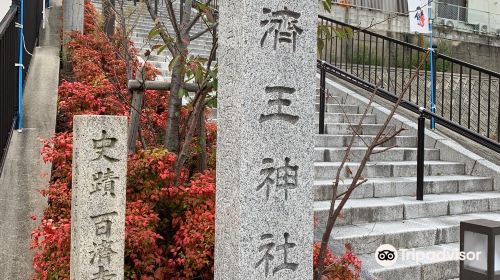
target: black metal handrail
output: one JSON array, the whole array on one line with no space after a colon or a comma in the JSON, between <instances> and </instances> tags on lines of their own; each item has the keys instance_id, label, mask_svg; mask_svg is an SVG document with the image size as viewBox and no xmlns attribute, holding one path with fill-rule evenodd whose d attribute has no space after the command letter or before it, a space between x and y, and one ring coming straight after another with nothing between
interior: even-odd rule
<instances>
[{"instance_id":1,"label":"black metal handrail","mask_svg":"<svg viewBox=\"0 0 500 280\"><path fill-rule=\"evenodd\" d=\"M393 103L397 100L396 96L400 94L411 75L415 73L417 64L424 64L417 77L411 84L401 106L419 114L420 107L427 108L426 117L434 117L437 123L463 135L496 151L500 151L500 74L490 70L447 56L434 49L434 73L430 72L430 62L425 60L429 50L403 41L381 35L365 29L340 22L323 16L319 16L319 24L331 31L331 37L322 35L323 47L318 56L318 67L325 70L320 79L325 79L325 73L329 73L367 90L374 90L374 84L379 84L379 95ZM435 113L431 113L431 75L435 76L434 90L435 94ZM320 133L324 133L324 113L320 113ZM344 35L335 35L346 31Z\"/></svg>"},{"instance_id":2,"label":"black metal handrail","mask_svg":"<svg viewBox=\"0 0 500 280\"><path fill-rule=\"evenodd\" d=\"M441 125L470 139L482 145L500 153L500 144L495 141L464 127L459 125L424 108L420 107L413 103L406 100L402 100L400 106L413 112L421 115L428 119L435 118L436 123ZM355 85L368 91L374 91L376 85L365 81L362 79L330 64L323 61L318 60L318 65L320 65L320 72L323 72L322 76L326 76L326 74L330 74L347 81ZM391 102L395 102L398 100L398 96L382 88L377 87L376 94L380 97ZM325 98L319 98L322 99L326 99L326 95ZM325 92L323 89L321 92Z\"/></svg>"},{"instance_id":3,"label":"black metal handrail","mask_svg":"<svg viewBox=\"0 0 500 280\"><path fill-rule=\"evenodd\" d=\"M15 65L18 55L18 28L16 28L16 22L18 17L17 13L18 7L13 5L7 13L0 23L0 175L3 168L7 149L16 119L18 99L17 87L18 83L17 69Z\"/></svg>"}]
</instances>

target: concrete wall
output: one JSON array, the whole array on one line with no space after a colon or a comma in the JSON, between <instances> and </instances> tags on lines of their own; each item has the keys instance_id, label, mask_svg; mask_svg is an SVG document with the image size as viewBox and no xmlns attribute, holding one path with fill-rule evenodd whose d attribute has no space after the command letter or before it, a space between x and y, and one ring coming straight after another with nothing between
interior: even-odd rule
<instances>
[{"instance_id":1,"label":"concrete wall","mask_svg":"<svg viewBox=\"0 0 500 280\"><path fill-rule=\"evenodd\" d=\"M436 26L434 35L437 43L441 50L446 54L473 64L479 65L485 68L500 72L500 36L489 35L452 30L446 27L440 27ZM357 26L364 27L371 26L370 30L380 34L406 41L428 48L428 36L424 35L418 35L409 33L409 20L407 16L398 14L353 7L343 7L335 4L332 8L332 13L327 13L321 8L320 13L328 17ZM500 1L499 4L494 6L500 9ZM488 1L478 0L485 4Z\"/></svg>"}]
</instances>

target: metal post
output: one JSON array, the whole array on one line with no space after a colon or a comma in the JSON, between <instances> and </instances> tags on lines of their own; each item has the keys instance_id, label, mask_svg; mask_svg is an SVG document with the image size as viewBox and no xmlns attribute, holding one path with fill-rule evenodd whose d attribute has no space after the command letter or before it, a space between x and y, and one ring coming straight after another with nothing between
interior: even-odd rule
<instances>
[{"instance_id":1,"label":"metal post","mask_svg":"<svg viewBox=\"0 0 500 280\"><path fill-rule=\"evenodd\" d=\"M425 164L424 166L425 138L425 118L423 114L424 108L421 108L421 114L418 119L418 136L417 143L418 141L417 148L417 185L416 196L418 201L423 201L424 191L424 170Z\"/></svg>"},{"instance_id":2,"label":"metal post","mask_svg":"<svg viewBox=\"0 0 500 280\"><path fill-rule=\"evenodd\" d=\"M154 11L156 17L158 14L158 0L155 0L154 3Z\"/></svg>"},{"instance_id":3,"label":"metal post","mask_svg":"<svg viewBox=\"0 0 500 280\"><path fill-rule=\"evenodd\" d=\"M23 73L24 69L23 62L23 50L24 44L23 46L24 40L23 36L24 13L24 0L20 0L20 4L19 9L20 7L19 30L19 63L15 65L18 66L18 77L19 75L18 82L18 132L22 132L22 116L23 112L22 110L23 88Z\"/></svg>"},{"instance_id":4,"label":"metal post","mask_svg":"<svg viewBox=\"0 0 500 280\"><path fill-rule=\"evenodd\" d=\"M319 117L319 134L325 134L325 121L326 93L326 75L325 62L323 61L321 62L320 75L320 86Z\"/></svg>"},{"instance_id":5,"label":"metal post","mask_svg":"<svg viewBox=\"0 0 500 280\"><path fill-rule=\"evenodd\" d=\"M432 6L432 0L428 0L429 22L429 28L430 42L429 46L430 54L431 81L431 95L430 99L431 105L431 112L435 114L435 103L436 83L436 68L435 70L436 64L435 66L436 59L435 52L435 48L433 44L433 29ZM431 117L431 129L435 129L435 121L434 117Z\"/></svg>"}]
</instances>

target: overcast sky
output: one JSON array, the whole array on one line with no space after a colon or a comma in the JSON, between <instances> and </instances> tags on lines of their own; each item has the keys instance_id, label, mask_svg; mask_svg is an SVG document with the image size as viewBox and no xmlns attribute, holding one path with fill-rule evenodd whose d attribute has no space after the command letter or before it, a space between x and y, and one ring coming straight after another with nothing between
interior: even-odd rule
<instances>
[{"instance_id":1,"label":"overcast sky","mask_svg":"<svg viewBox=\"0 0 500 280\"><path fill-rule=\"evenodd\" d=\"M0 21L1 21L8 10L11 4L11 0L0 0Z\"/></svg>"}]
</instances>

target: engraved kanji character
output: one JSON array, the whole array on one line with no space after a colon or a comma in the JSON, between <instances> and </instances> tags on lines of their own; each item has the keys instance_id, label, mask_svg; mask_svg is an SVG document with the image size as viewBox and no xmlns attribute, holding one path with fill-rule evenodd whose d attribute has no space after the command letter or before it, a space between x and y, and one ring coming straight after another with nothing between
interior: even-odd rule
<instances>
[{"instance_id":1,"label":"engraved kanji character","mask_svg":"<svg viewBox=\"0 0 500 280\"><path fill-rule=\"evenodd\" d=\"M267 167L269 168L265 168L261 169L260 174L262 175L266 175L266 177L263 182L259 185L257 186L256 190L259 191L264 187L266 188L266 200L270 199L269 198L270 190L272 186L274 186L276 181L272 178L270 177L275 173L276 169L273 167ZM270 158L266 158L262 160L262 164L273 164L274 160Z\"/></svg>"},{"instance_id":2,"label":"engraved kanji character","mask_svg":"<svg viewBox=\"0 0 500 280\"><path fill-rule=\"evenodd\" d=\"M261 39L261 47L263 47L267 38L269 35L274 36L274 50L276 50L279 43L293 43L293 52L296 48L297 35L302 35L303 29L298 26L298 20L302 14L290 10L285 6L283 10L275 11L274 12L268 8L263 8L263 14L267 16L268 18L260 22L261 26L265 28L265 32Z\"/></svg>"},{"instance_id":3,"label":"engraved kanji character","mask_svg":"<svg viewBox=\"0 0 500 280\"><path fill-rule=\"evenodd\" d=\"M99 266L99 270L98 272L93 274L93 278L90 280L110 280L116 277L118 275L110 273L109 270L105 269L104 266Z\"/></svg>"},{"instance_id":4,"label":"engraved kanji character","mask_svg":"<svg viewBox=\"0 0 500 280\"><path fill-rule=\"evenodd\" d=\"M114 176L114 171L113 171L109 168L108 167L105 173L101 172L98 172L92 175L94 181L92 185L93 189L90 193L92 194L96 192L104 191L102 195L104 196L108 194L109 194L113 197L115 197L115 180L119 179L119 177Z\"/></svg>"},{"instance_id":5,"label":"engraved kanji character","mask_svg":"<svg viewBox=\"0 0 500 280\"><path fill-rule=\"evenodd\" d=\"M276 251L283 251L284 258L284 262L278 266L273 269L273 275L280 271L281 270L286 270L284 269L295 271L297 268L299 264L297 263L292 263L288 262L288 255L289 249L293 248L297 245L294 243L289 243L288 240L290 236L290 234L288 233L284 233L284 235L285 243L276 247Z\"/></svg>"},{"instance_id":6,"label":"engraved kanji character","mask_svg":"<svg viewBox=\"0 0 500 280\"><path fill-rule=\"evenodd\" d=\"M112 137L107 137L107 133L106 130L102 130L102 137L99 139L93 139L92 138L94 150L95 149L98 156L91 161L94 161L103 158L111 162L116 162L120 160L115 158L114 158L108 155L106 152L109 148L113 148L115 145L117 141L117 139Z\"/></svg>"},{"instance_id":7,"label":"engraved kanji character","mask_svg":"<svg viewBox=\"0 0 500 280\"><path fill-rule=\"evenodd\" d=\"M265 187L266 191L266 202L269 198L270 192L272 187L276 187L276 191L284 190L285 194L285 200L288 200L289 194L289 190L296 189L298 186L298 166L291 166L290 163L291 159L287 157L285 159L285 165L277 168L273 167L274 166L262 168L259 175L265 175L263 182L257 186L256 190L259 191ZM273 164L274 160L270 158L266 158L262 160L262 164Z\"/></svg>"},{"instance_id":8,"label":"engraved kanji character","mask_svg":"<svg viewBox=\"0 0 500 280\"><path fill-rule=\"evenodd\" d=\"M271 120L279 120L286 121L290 123L295 124L299 120L299 116L293 115L283 112L283 107L289 107L292 103L290 99L284 98L284 94L292 94L296 91L294 88L281 86L274 87L266 87L265 90L266 93L278 93L278 99L270 99L267 104L272 107L277 107L277 112L269 114L261 114L259 121L261 123Z\"/></svg>"},{"instance_id":9,"label":"engraved kanji character","mask_svg":"<svg viewBox=\"0 0 500 280\"><path fill-rule=\"evenodd\" d=\"M110 263L112 254L116 254L118 252L113 251L111 247L113 243L113 241L101 240L101 243L93 243L94 247L94 251L89 252L92 256L90 263L93 264L97 261L97 263L102 264L103 264L103 261L107 261L107 265L108 264Z\"/></svg>"},{"instance_id":10,"label":"engraved kanji character","mask_svg":"<svg viewBox=\"0 0 500 280\"><path fill-rule=\"evenodd\" d=\"M285 200L288 200L288 194L289 190L298 188L297 187L297 180L298 166L290 166L290 158L286 157L285 160L285 166L281 167L277 169L277 176L276 187L278 191L280 190L284 190L285 192Z\"/></svg>"},{"instance_id":11,"label":"engraved kanji character","mask_svg":"<svg viewBox=\"0 0 500 280\"><path fill-rule=\"evenodd\" d=\"M274 258L274 256L270 254L270 251L275 248L275 243L271 242L268 243L260 246L259 248L259 252L261 252L265 250L264 256L255 264L254 268L257 269L263 262L264 264L265 273L266 277L267 277L269 273L269 262L271 262ZM260 239L262 240L271 239L274 237L272 234L263 234Z\"/></svg>"},{"instance_id":12,"label":"engraved kanji character","mask_svg":"<svg viewBox=\"0 0 500 280\"><path fill-rule=\"evenodd\" d=\"M108 239L111 234L111 230L112 222L110 218L118 214L115 212L110 212L112 213L108 213L95 216L91 216L91 219L94 221L96 229L96 236L99 237L105 235Z\"/></svg>"}]
</instances>

